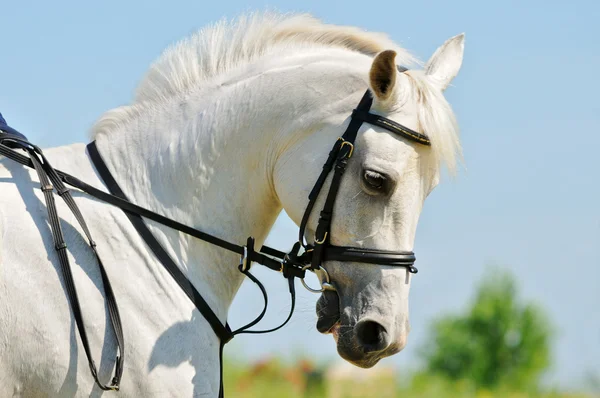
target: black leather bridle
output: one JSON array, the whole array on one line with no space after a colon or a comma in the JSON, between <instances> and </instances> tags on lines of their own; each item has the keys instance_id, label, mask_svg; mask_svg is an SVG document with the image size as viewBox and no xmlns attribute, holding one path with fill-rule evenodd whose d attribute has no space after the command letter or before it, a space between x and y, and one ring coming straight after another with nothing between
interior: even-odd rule
<instances>
[{"instance_id":1,"label":"black leather bridle","mask_svg":"<svg viewBox=\"0 0 600 398\"><path fill-rule=\"evenodd\" d=\"M321 264L326 261L359 262L390 266L406 267L411 273L418 273L417 268L413 265L416 259L413 251L388 251L356 247L334 246L329 243L331 223L335 201L347 163L354 151L354 143L359 129L364 122L381 127L410 140L427 146L431 145L430 141L427 136L410 129L389 119L369 112L373 101L370 91L367 91L352 114L351 120L345 132L335 143L323 167L322 171L309 195L309 202L302 219L299 230L299 242L304 248L310 263L310 269L314 271L323 270L325 279L322 283L322 290L336 290L331 284L327 273ZM333 169L334 173L324 206L320 213L312 244L304 244L306 226L313 208L327 178ZM298 250L300 245L296 244L292 252ZM305 285L310 291L316 291L309 288Z\"/></svg>"},{"instance_id":2,"label":"black leather bridle","mask_svg":"<svg viewBox=\"0 0 600 398\"><path fill-rule=\"evenodd\" d=\"M343 174L354 150L354 143L359 129L364 122L381 127L408 140L427 146L431 145L428 137L382 116L369 112L373 101L370 91L367 91L352 114L350 122L345 132L335 143L309 196L309 201L299 228L299 239L288 254L264 245L258 252L254 247L254 239L250 236L244 246L238 245L167 218L130 202L115 180L102 158L94 141L87 145L87 150L92 161L111 194L105 192L51 166L39 148L28 141L25 136L10 127L0 118L0 154L36 170L46 202L56 249L67 286L69 301L95 382L104 390L118 390L123 371L124 355L124 342L120 316L109 278L96 251L96 244L93 240L78 208L65 185L69 185L101 200L121 208L149 247L208 322L220 340L221 386L219 396L223 397L222 372L222 347L238 333L267 333L283 327L291 318L295 305L294 278L298 277L307 289L314 292L336 290L321 263L329 261L358 262L389 266L404 267L411 273L418 272L414 266L415 256L412 251L388 251L356 247L343 247L330 245L330 231L335 201ZM240 255L239 270L260 287L265 303L264 309L254 321L234 331L227 324L223 325L203 298L150 231L143 219L147 218ZM67 254L67 246L63 238L53 196L53 191L63 198L86 234L91 248L96 255L101 272L111 321L118 345L114 377L110 385L100 383L91 353ZM280 272L287 278L292 302L288 317L280 326L267 330L248 330L264 317L268 303L267 294L262 284L249 272L253 262ZM333 169L333 176L323 209L320 213L313 243L304 243L307 222L328 175ZM321 289L312 289L303 282L306 270L322 273Z\"/></svg>"}]
</instances>

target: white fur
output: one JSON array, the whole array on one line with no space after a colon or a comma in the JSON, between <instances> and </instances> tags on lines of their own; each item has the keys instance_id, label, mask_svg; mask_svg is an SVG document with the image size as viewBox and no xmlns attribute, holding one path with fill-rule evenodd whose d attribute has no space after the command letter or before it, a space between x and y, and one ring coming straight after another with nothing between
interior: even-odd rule
<instances>
[{"instance_id":1,"label":"white fur","mask_svg":"<svg viewBox=\"0 0 600 398\"><path fill-rule=\"evenodd\" d=\"M140 86L134 104L106 113L93 130L100 151L119 184L133 202L241 245L252 235L261 246L282 207L298 223L306 205L306 198L336 137L342 134L350 114L367 87L369 69L375 52L392 47L401 54L400 63L412 58L382 35L368 34L357 29L324 25L308 16L269 16L248 18L230 26L219 24L174 47L158 60ZM0 165L0 396L78 396L101 395L92 380L62 285L47 223L45 205L34 173L4 158ZM77 192L76 200L91 228L117 297L124 325L126 355L121 397L178 396L216 396L218 389L218 338L141 240L122 211ZM437 182L439 162L445 161L452 168L459 149L455 119L439 88L419 71L398 75L396 107L372 109L416 130L424 131L432 138L433 150L419 146L370 125L362 125L355 152L341 186L332 227L332 243L395 250L412 250L417 221L424 199ZM149 221L150 228L224 323L230 303L242 282L237 256ZM113 364L114 342L105 328L106 314L99 288L100 278L93 259L70 212L58 198L57 202L71 255L72 266L92 348L103 381L108 380ZM380 312L394 326L395 340L406 342L408 284L404 284L404 270L382 270L372 281L395 303L390 309L381 304ZM93 185L103 187L80 143L45 151L53 165ZM363 166L376 167L396 178L397 188L387 201L364 193L360 186L360 171ZM332 274L340 280L368 268L345 264L349 272L332 263ZM314 213L309 224L309 241L317 219ZM372 296L376 308L382 297ZM314 209L322 208L323 194ZM459 51L453 45L447 51Z\"/></svg>"},{"instance_id":2,"label":"white fur","mask_svg":"<svg viewBox=\"0 0 600 398\"><path fill-rule=\"evenodd\" d=\"M457 75L463 61L464 45L464 34L460 34L449 39L441 46L437 50L425 66L425 71L431 81L442 90L445 90L450 83Z\"/></svg>"}]
</instances>

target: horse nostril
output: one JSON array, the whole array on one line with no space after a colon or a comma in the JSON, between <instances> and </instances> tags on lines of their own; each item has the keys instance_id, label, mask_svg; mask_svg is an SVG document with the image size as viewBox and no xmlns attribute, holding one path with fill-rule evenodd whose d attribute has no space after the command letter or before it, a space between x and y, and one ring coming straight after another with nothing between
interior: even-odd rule
<instances>
[{"instance_id":1,"label":"horse nostril","mask_svg":"<svg viewBox=\"0 0 600 398\"><path fill-rule=\"evenodd\" d=\"M388 346L388 335L386 329L380 324L374 321L368 320L358 321L355 327L356 335L359 343L363 348L365 352L374 352L382 350Z\"/></svg>"}]
</instances>

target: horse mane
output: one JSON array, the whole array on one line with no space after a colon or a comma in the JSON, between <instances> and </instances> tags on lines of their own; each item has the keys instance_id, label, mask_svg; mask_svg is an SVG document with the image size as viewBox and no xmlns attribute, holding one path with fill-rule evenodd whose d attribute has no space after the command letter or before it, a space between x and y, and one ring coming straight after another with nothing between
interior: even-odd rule
<instances>
[{"instance_id":1,"label":"horse mane","mask_svg":"<svg viewBox=\"0 0 600 398\"><path fill-rule=\"evenodd\" d=\"M284 50L314 46L324 46L341 48L373 56L386 49L396 50L398 63L405 65L412 65L417 61L408 51L400 47L388 38L385 34L368 32L352 27L326 24L307 14L254 13L242 16L232 21L223 20L200 30L196 33L166 49L163 53L152 65L138 86L135 96L134 102L154 101L186 92L203 83L270 54Z\"/></svg>"},{"instance_id":2,"label":"horse mane","mask_svg":"<svg viewBox=\"0 0 600 398\"><path fill-rule=\"evenodd\" d=\"M160 103L178 95L183 95L209 82L269 55L316 47L335 47L373 56L382 51L391 49L397 52L396 61L399 65L409 66L421 63L405 49L398 46L385 34L364 31L355 27L326 24L307 14L252 13L230 21L223 20L207 27L169 47L151 66L138 85L132 104L109 111L98 120L92 130L92 137L112 130L148 109L160 109ZM430 137L434 156L437 164L444 163L450 172L454 172L461 153L457 124L451 108L440 91L434 88L421 70L409 70L406 74L410 77L412 94L419 102L419 129Z\"/></svg>"}]
</instances>

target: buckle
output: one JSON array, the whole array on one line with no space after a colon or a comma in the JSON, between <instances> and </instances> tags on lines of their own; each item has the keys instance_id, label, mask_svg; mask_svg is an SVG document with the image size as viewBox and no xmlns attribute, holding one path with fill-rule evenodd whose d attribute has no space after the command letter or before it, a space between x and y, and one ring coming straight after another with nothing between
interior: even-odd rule
<instances>
[{"instance_id":1,"label":"buckle","mask_svg":"<svg viewBox=\"0 0 600 398\"><path fill-rule=\"evenodd\" d=\"M247 246L243 246L244 251L243 252L240 257L240 271L244 272L248 270L247 264L247 260L248 254Z\"/></svg>"},{"instance_id":2,"label":"buckle","mask_svg":"<svg viewBox=\"0 0 600 398\"><path fill-rule=\"evenodd\" d=\"M340 147L340 150L341 152L345 145L350 147L349 151L347 155L347 158L351 158L352 154L353 154L354 146L351 142L344 140L343 141Z\"/></svg>"},{"instance_id":3,"label":"buckle","mask_svg":"<svg viewBox=\"0 0 600 398\"><path fill-rule=\"evenodd\" d=\"M326 231L322 239L320 240L315 236L314 241L315 243L320 245L324 243L327 237L328 233L327 231Z\"/></svg>"}]
</instances>

